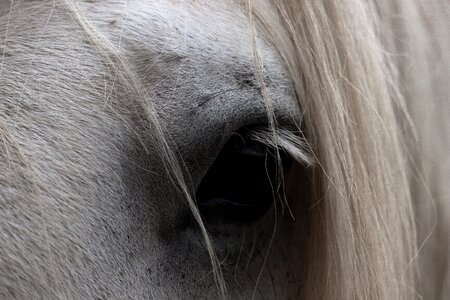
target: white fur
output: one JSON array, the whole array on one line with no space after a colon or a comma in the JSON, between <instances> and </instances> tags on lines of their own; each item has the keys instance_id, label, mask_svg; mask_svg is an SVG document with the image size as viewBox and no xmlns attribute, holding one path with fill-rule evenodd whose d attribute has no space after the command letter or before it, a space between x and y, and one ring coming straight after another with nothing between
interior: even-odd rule
<instances>
[{"instance_id":1,"label":"white fur","mask_svg":"<svg viewBox=\"0 0 450 300\"><path fill-rule=\"evenodd\" d=\"M0 298L33 298L35 294L47 299L94 299L192 298L213 296L218 293L212 281L211 265L199 231L191 227L180 232L177 228L180 217L189 213L184 198L175 190L162 162L143 103L115 77L113 70L96 51L88 38L60 4L49 1L24 1L10 5L2 4L0 34L3 38L0 87L1 103L0 116L2 140L0 147L0 208L1 229L0 242ZM249 25L242 7L232 2L177 3L168 1L107 1L100 3L87 1L83 6L94 26L120 49L141 78L151 101L164 125L169 142L186 166L191 180L189 188L195 188L229 135L244 125L266 123L266 111L254 75ZM254 291L256 278L261 267L268 238L256 235L259 229L245 228L241 230L226 227L217 229L213 237L233 297L250 297ZM290 82L275 51L260 39L267 76L267 84L277 117L282 123L295 125L299 120ZM270 265L264 270L256 295L275 294L279 297L296 289L294 265L279 253L297 251L297 242L287 247L290 231L279 237ZM264 236L271 235L273 222L268 219ZM287 272L292 273L290 282L285 280ZM276 287L273 277L279 274Z\"/></svg>"}]
</instances>

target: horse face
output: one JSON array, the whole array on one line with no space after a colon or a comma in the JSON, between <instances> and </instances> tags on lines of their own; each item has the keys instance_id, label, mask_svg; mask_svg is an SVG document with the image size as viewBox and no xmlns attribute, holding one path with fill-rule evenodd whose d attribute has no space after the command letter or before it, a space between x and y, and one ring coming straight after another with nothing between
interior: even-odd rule
<instances>
[{"instance_id":1,"label":"horse face","mask_svg":"<svg viewBox=\"0 0 450 300\"><path fill-rule=\"evenodd\" d=\"M258 189L254 181L264 169L245 163L261 154L259 145L235 142L232 136L256 125L266 126L268 119L261 84L255 75L255 58L251 27L244 8L234 1L138 1L127 4L121 1L87 1L82 4L93 26L114 45L127 60L126 65L134 71L147 101L143 101L126 85L98 48L62 6L40 1L2 5L0 35L7 36L3 51L1 82L2 107L0 114L2 139L0 187L1 200L0 223L2 227L0 265L0 296L8 298L26 298L38 294L44 297L118 299L214 297L217 293L210 261L203 238L182 194L177 189L162 158L154 127L148 125L154 111L158 115L164 136L180 162L189 188L195 195L222 149L232 149L231 156L224 150L226 172L218 167L215 180L233 190L234 183ZM239 209L239 203L207 202L209 218L206 222L232 298L276 296L283 298L298 289L301 241L289 238L301 234L290 217L277 213L280 209L265 207L257 214L247 218L254 209ZM256 44L264 67L263 78L270 105L280 126L297 128L299 113L287 72L263 31L257 28ZM301 219L301 207L290 204L295 216ZM261 192L249 189L241 199Z\"/></svg>"}]
</instances>

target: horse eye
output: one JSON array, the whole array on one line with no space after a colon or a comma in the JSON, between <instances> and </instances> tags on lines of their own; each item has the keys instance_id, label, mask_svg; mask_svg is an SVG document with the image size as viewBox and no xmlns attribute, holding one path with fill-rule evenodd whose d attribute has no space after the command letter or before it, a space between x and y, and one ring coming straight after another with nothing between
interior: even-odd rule
<instances>
[{"instance_id":1,"label":"horse eye","mask_svg":"<svg viewBox=\"0 0 450 300\"><path fill-rule=\"evenodd\" d=\"M280 173L280 165L285 172L293 162L292 158L280 149L281 166L278 162L275 149L269 148L265 145L252 139L249 134L249 129L243 128L232 136L219 154L200 184L196 195L197 203L200 213L206 222L230 221L249 222L256 220L269 210L279 193Z\"/></svg>"}]
</instances>

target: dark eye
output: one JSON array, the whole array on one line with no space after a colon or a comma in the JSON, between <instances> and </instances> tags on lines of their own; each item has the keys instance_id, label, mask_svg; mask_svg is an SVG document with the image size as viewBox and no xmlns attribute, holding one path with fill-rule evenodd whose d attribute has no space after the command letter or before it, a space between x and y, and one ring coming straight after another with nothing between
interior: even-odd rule
<instances>
[{"instance_id":1,"label":"dark eye","mask_svg":"<svg viewBox=\"0 0 450 300\"><path fill-rule=\"evenodd\" d=\"M250 133L252 128L243 128L232 136L219 154L200 184L196 197L199 210L203 218L207 222L229 221L248 222L254 221L266 213L276 200L280 192L280 181L282 172L287 170L293 162L292 158L282 150L278 150L281 161L281 165L278 160L275 149L270 148L263 144L252 139Z\"/></svg>"}]
</instances>

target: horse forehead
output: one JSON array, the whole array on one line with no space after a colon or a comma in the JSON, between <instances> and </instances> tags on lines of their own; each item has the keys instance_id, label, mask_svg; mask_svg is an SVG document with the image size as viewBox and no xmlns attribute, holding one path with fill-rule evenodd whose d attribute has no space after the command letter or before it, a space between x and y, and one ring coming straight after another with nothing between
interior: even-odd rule
<instances>
[{"instance_id":1,"label":"horse forehead","mask_svg":"<svg viewBox=\"0 0 450 300\"><path fill-rule=\"evenodd\" d=\"M203 74L213 67L224 72L242 73L243 70L252 70L254 66L254 59L252 33L252 27L246 14L246 9L240 1L168 1L154 0L152 1L137 1L120 11L125 6L114 1L103 4L96 3L90 5L89 9L92 13L97 26L120 41L121 45L141 64L145 64L147 68L163 65L171 70L175 69L179 66L189 66L191 75L200 68ZM288 80L273 47L264 38L263 32L259 32L255 45L261 50L261 57L267 72L276 80ZM205 69L206 64L210 69Z\"/></svg>"},{"instance_id":2,"label":"horse forehead","mask_svg":"<svg viewBox=\"0 0 450 300\"><path fill-rule=\"evenodd\" d=\"M196 37L200 47L206 45L213 46L213 42L226 43L230 46L237 43L242 36L248 35L248 19L244 8L236 1L178 1L153 0L149 1L136 1L127 6L120 1L90 2L84 3L89 11L95 15L95 19L105 21L109 20L111 28L118 26L132 29L128 32L138 38L147 35L154 37L160 37L164 45L168 38L178 41L180 36L184 42L189 42L189 37Z\"/></svg>"},{"instance_id":3,"label":"horse forehead","mask_svg":"<svg viewBox=\"0 0 450 300\"><path fill-rule=\"evenodd\" d=\"M275 112L280 119L292 121L292 112L299 110L293 96L291 81L275 49L265 37L262 31L253 30L245 9L239 1L158 1L137 1L127 7L115 2L107 2L103 5L89 4L88 11L97 28L109 35L110 39L118 43L143 80L159 112L171 120L175 114L179 122L200 123L198 127L205 126L204 122L224 123L233 119L237 122L230 131L249 122L265 122L267 117L263 99L255 73L255 63L254 46L258 47L264 70L264 78L270 100L275 103ZM198 107L212 105L212 110L199 118ZM226 116L223 121L219 115ZM249 116L254 119L248 121Z\"/></svg>"}]
</instances>

